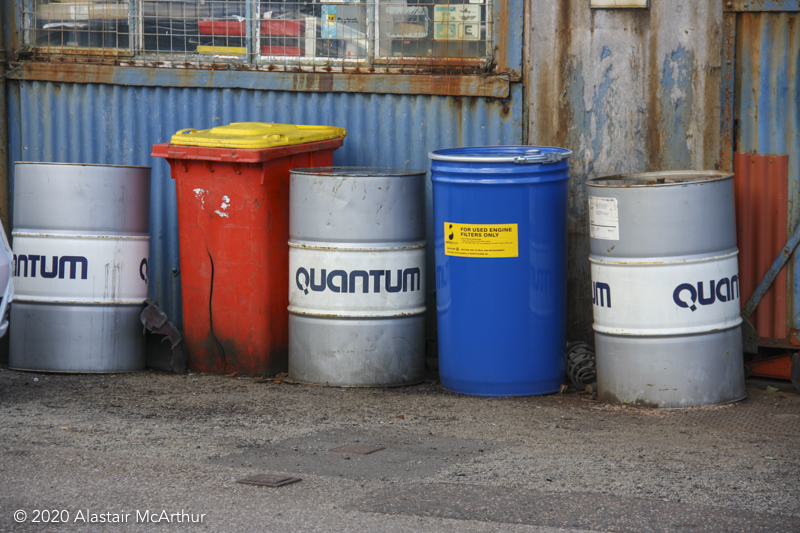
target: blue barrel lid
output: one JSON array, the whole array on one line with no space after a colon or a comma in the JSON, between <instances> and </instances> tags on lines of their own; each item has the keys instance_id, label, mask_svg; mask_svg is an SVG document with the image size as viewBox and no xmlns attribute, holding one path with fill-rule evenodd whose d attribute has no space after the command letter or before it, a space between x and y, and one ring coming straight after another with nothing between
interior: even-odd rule
<instances>
[{"instance_id":1,"label":"blue barrel lid","mask_svg":"<svg viewBox=\"0 0 800 533\"><path fill-rule=\"evenodd\" d=\"M450 162L477 163L511 163L520 164L543 163L556 163L572 156L572 151L565 148L524 146L483 146L479 147L468 147L437 150L429 153L428 156L431 160Z\"/></svg>"}]
</instances>

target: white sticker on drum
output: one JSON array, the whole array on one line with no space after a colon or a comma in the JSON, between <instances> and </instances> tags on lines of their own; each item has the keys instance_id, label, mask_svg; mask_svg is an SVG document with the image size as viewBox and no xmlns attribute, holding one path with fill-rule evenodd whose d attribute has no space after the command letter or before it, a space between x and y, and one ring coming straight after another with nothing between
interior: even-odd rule
<instances>
[{"instance_id":1,"label":"white sticker on drum","mask_svg":"<svg viewBox=\"0 0 800 533\"><path fill-rule=\"evenodd\" d=\"M618 200L614 198L595 197L589 196L590 237L605 240L619 240L619 223Z\"/></svg>"}]
</instances>

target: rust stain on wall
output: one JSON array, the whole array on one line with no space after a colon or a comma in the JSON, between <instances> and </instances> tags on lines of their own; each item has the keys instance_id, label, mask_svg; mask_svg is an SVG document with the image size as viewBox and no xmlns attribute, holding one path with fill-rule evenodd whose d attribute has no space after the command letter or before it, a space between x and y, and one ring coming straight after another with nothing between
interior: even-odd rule
<instances>
[{"instance_id":1,"label":"rust stain on wall","mask_svg":"<svg viewBox=\"0 0 800 533\"><path fill-rule=\"evenodd\" d=\"M418 74L391 74L307 72L271 72L267 75L254 71L166 68L149 68L141 67L70 63L58 64L34 61L22 64L20 68L9 75L9 79L74 83L98 83L135 86L195 88L222 88L312 92L349 92L384 94L409 94L498 98L508 98L510 91L510 76Z\"/></svg>"},{"instance_id":2,"label":"rust stain on wall","mask_svg":"<svg viewBox=\"0 0 800 533\"><path fill-rule=\"evenodd\" d=\"M588 1L572 0L548 3L531 0L530 75L528 130L530 143L562 146L573 150L569 188L569 238L568 287L569 309L568 324L573 338L591 337L591 306L586 304L588 270L588 216L586 178L626 172L678 169L714 169L719 163L719 111L722 7L720 3L683 0L651 3L649 10L590 10Z\"/></svg>"}]
</instances>

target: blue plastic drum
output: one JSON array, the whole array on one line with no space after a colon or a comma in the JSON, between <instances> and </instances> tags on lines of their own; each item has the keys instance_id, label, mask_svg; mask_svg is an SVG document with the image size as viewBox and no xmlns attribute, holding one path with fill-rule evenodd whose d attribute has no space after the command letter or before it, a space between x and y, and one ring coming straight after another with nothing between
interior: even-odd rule
<instances>
[{"instance_id":1,"label":"blue plastic drum","mask_svg":"<svg viewBox=\"0 0 800 533\"><path fill-rule=\"evenodd\" d=\"M455 392L481 396L518 396L546 394L558 391L565 374L564 350L565 342L568 180L570 150L557 148L513 146L444 149L430 153L433 189L436 283L440 377L444 387Z\"/></svg>"}]
</instances>

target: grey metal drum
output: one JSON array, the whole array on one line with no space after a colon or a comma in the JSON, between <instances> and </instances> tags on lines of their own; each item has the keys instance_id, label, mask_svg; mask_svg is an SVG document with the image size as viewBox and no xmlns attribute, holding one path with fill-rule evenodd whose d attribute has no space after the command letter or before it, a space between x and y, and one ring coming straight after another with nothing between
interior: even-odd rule
<instances>
[{"instance_id":1,"label":"grey metal drum","mask_svg":"<svg viewBox=\"0 0 800 533\"><path fill-rule=\"evenodd\" d=\"M745 398L738 270L732 173L709 171L670 171L601 177L588 180L589 199L592 288L599 400L672 409L720 404Z\"/></svg>"},{"instance_id":2,"label":"grey metal drum","mask_svg":"<svg viewBox=\"0 0 800 533\"><path fill-rule=\"evenodd\" d=\"M70 164L16 163L14 184L13 249L15 256L15 297L11 308L9 366L13 369L60 372L119 372L143 370L146 362L145 344L140 317L148 287L150 168Z\"/></svg>"},{"instance_id":3,"label":"grey metal drum","mask_svg":"<svg viewBox=\"0 0 800 533\"><path fill-rule=\"evenodd\" d=\"M424 379L425 332L425 171L385 168L333 167L293 170L290 177L289 304L289 376L299 381L336 386L389 386L415 383Z\"/></svg>"}]
</instances>

